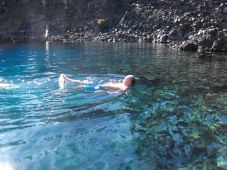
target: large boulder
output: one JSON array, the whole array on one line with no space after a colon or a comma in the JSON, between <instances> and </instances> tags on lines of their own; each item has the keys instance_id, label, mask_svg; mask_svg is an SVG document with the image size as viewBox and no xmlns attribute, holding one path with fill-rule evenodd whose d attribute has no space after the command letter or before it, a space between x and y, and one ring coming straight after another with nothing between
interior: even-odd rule
<instances>
[{"instance_id":1,"label":"large boulder","mask_svg":"<svg viewBox=\"0 0 227 170\"><path fill-rule=\"evenodd\" d=\"M218 29L214 28L209 28L203 31L203 32L198 39L198 44L201 46L205 46L211 48L213 44L213 43L217 38L218 33Z\"/></svg>"},{"instance_id":2,"label":"large boulder","mask_svg":"<svg viewBox=\"0 0 227 170\"><path fill-rule=\"evenodd\" d=\"M180 28L176 27L175 27L169 32L168 37L169 39L173 41L183 41L184 39L183 33Z\"/></svg>"},{"instance_id":3,"label":"large boulder","mask_svg":"<svg viewBox=\"0 0 227 170\"><path fill-rule=\"evenodd\" d=\"M162 43L167 43L168 37L168 35L164 34L162 35L158 35L157 38L157 42Z\"/></svg>"},{"instance_id":4,"label":"large boulder","mask_svg":"<svg viewBox=\"0 0 227 170\"><path fill-rule=\"evenodd\" d=\"M180 50L189 51L196 51L198 48L197 44L195 42L189 41L183 41L181 45L179 46Z\"/></svg>"},{"instance_id":5,"label":"large boulder","mask_svg":"<svg viewBox=\"0 0 227 170\"><path fill-rule=\"evenodd\" d=\"M227 43L227 37L225 33L225 30L221 31L219 31L217 35L216 39L213 43L211 49L211 51L227 51L226 45Z\"/></svg>"},{"instance_id":6,"label":"large boulder","mask_svg":"<svg viewBox=\"0 0 227 170\"><path fill-rule=\"evenodd\" d=\"M197 50L197 54L196 52L198 58L201 59L209 59L213 56L211 52L208 51L208 48L206 48L203 46L199 46Z\"/></svg>"},{"instance_id":7,"label":"large boulder","mask_svg":"<svg viewBox=\"0 0 227 170\"><path fill-rule=\"evenodd\" d=\"M109 19L98 19L96 23L96 25L98 29L98 31L107 31L109 28Z\"/></svg>"}]
</instances>

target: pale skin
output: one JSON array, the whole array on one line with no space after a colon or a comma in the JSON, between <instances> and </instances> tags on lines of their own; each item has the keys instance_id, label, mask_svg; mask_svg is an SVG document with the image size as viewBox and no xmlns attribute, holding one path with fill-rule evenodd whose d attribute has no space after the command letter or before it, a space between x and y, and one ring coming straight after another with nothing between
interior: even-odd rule
<instances>
[{"instance_id":1,"label":"pale skin","mask_svg":"<svg viewBox=\"0 0 227 170\"><path fill-rule=\"evenodd\" d=\"M111 82L109 82L101 86L106 87L113 90L120 91L125 91L129 89L132 85L132 80L133 82L134 76L132 75L129 75L125 76L125 77L121 83ZM85 84L91 84L91 82L78 80L74 79L72 79L68 78L65 74L61 74L66 82L67 81L68 81L76 83ZM80 86L81 88L84 86Z\"/></svg>"}]
</instances>

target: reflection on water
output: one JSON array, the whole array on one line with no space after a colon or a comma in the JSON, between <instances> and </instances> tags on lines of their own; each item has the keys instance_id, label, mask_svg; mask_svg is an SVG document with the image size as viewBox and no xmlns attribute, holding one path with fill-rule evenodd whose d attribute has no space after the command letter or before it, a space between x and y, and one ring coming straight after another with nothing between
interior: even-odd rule
<instances>
[{"instance_id":1,"label":"reflection on water","mask_svg":"<svg viewBox=\"0 0 227 170\"><path fill-rule=\"evenodd\" d=\"M227 81L227 71L226 67L227 61L224 54L219 54L211 61L199 61L193 53L174 51L146 44L110 43L85 43L70 45L46 43L47 44L13 45L0 45L0 162L4 162L4 165L14 169L143 169L223 169L227 168L226 157L226 145ZM96 83L102 83L110 81L120 81L127 74L134 74L141 79L136 84L127 94L115 94L99 93L83 90L75 90L74 84L68 84L65 91L58 90L58 76L62 72L73 78L92 81Z\"/></svg>"}]
</instances>

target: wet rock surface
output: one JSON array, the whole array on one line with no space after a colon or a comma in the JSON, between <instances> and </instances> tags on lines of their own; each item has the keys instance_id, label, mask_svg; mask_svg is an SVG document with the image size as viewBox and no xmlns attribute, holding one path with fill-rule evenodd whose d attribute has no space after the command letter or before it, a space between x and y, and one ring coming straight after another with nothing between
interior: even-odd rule
<instances>
[{"instance_id":1,"label":"wet rock surface","mask_svg":"<svg viewBox=\"0 0 227 170\"><path fill-rule=\"evenodd\" d=\"M7 41L42 40L69 42L81 41L114 42L138 42L161 43L166 44L170 47L181 50L192 51L197 51L199 46L207 48L212 52L227 51L227 4L225 0L219 0L199 1L193 0L187 1L177 0L173 1L163 0L155 0L151 1L143 0L136 1L128 0L123 1L121 0L113 1L115 0L97 0L93 1L88 0L84 1L64 1L67 3L53 1L49 1L45 5L39 1L24 2L17 1L16 10L7 10L6 6L1 6L2 11L0 17L1 23L3 23L0 27L0 41Z\"/></svg>"}]
</instances>

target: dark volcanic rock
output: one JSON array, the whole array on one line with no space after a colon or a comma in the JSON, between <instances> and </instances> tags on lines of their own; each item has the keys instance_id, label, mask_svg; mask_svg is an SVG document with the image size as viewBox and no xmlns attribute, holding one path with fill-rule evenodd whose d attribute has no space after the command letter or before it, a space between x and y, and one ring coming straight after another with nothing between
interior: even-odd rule
<instances>
[{"instance_id":1,"label":"dark volcanic rock","mask_svg":"<svg viewBox=\"0 0 227 170\"><path fill-rule=\"evenodd\" d=\"M191 41L185 41L178 47L182 50L189 51L196 51L198 47L197 47L196 43L195 43Z\"/></svg>"},{"instance_id":2,"label":"dark volcanic rock","mask_svg":"<svg viewBox=\"0 0 227 170\"><path fill-rule=\"evenodd\" d=\"M6 42L11 40L10 34L9 33L5 31L1 31L0 34L0 42Z\"/></svg>"},{"instance_id":3,"label":"dark volcanic rock","mask_svg":"<svg viewBox=\"0 0 227 170\"><path fill-rule=\"evenodd\" d=\"M220 50L222 46L219 41L215 40L213 43L212 47L211 48L212 51L220 51Z\"/></svg>"},{"instance_id":4,"label":"dark volcanic rock","mask_svg":"<svg viewBox=\"0 0 227 170\"><path fill-rule=\"evenodd\" d=\"M109 20L107 19L98 19L96 23L99 33L101 31L107 31L109 28Z\"/></svg>"},{"instance_id":5,"label":"dark volcanic rock","mask_svg":"<svg viewBox=\"0 0 227 170\"><path fill-rule=\"evenodd\" d=\"M209 59L213 56L211 52L208 51L208 48L206 48L203 46L199 46L197 50L197 53L196 53L199 59Z\"/></svg>"},{"instance_id":6,"label":"dark volcanic rock","mask_svg":"<svg viewBox=\"0 0 227 170\"><path fill-rule=\"evenodd\" d=\"M182 28L177 27L173 27L175 28L171 29L168 36L169 40L174 41L184 41L185 39L183 35L183 33L181 29Z\"/></svg>"},{"instance_id":7,"label":"dark volcanic rock","mask_svg":"<svg viewBox=\"0 0 227 170\"><path fill-rule=\"evenodd\" d=\"M227 5L226 0L216 0L212 1L192 0L188 1L176 0L172 1L166 0L158 0L154 1L142 0L135 1L129 0L87 0L81 1L77 0L73 1L55 1L51 0L47 1L42 1L35 0L31 1L16 1L16 3L7 3L7 5L2 4L0 7L0 37L0 41L46 40L46 34L49 30L49 40L69 42L80 41L99 41L116 42L120 41L135 42L152 42L168 44L168 46L176 46L182 50L189 50L196 51L198 46L203 46L213 51L227 51Z\"/></svg>"}]
</instances>

